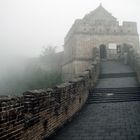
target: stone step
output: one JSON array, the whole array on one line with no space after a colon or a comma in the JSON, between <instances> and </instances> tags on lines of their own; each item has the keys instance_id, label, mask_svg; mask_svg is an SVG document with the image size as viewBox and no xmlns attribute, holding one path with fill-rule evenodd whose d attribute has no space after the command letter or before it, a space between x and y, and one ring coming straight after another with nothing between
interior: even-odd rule
<instances>
[{"instance_id":1,"label":"stone step","mask_svg":"<svg viewBox=\"0 0 140 140\"><path fill-rule=\"evenodd\" d=\"M114 100L119 99L121 100L122 99L127 99L136 98L140 98L140 96L131 96L127 97L123 96L119 96L117 97L113 97L99 98L89 98L89 101L100 100L113 100L116 99Z\"/></svg>"},{"instance_id":2,"label":"stone step","mask_svg":"<svg viewBox=\"0 0 140 140\"><path fill-rule=\"evenodd\" d=\"M133 99L128 99L122 100L124 99L114 100L109 100L95 101L87 101L87 104L91 104L102 103L108 103L121 102L127 102L136 101L140 101L140 99L135 98Z\"/></svg>"},{"instance_id":3,"label":"stone step","mask_svg":"<svg viewBox=\"0 0 140 140\"><path fill-rule=\"evenodd\" d=\"M100 96L96 95L94 95L87 97L90 99L95 98L93 99L101 98L105 99L108 98L113 98L111 97L115 98L119 98L117 97L121 98L126 97L124 98L129 97L135 97L133 96L137 97L140 97L140 93L138 94L132 93L134 94L115 94L109 93L105 95L98 95Z\"/></svg>"},{"instance_id":4,"label":"stone step","mask_svg":"<svg viewBox=\"0 0 140 140\"><path fill-rule=\"evenodd\" d=\"M137 77L136 72L129 72L127 73L112 73L106 74L102 74L98 77L101 79L108 78L115 78L128 77L136 77L136 75Z\"/></svg>"},{"instance_id":5,"label":"stone step","mask_svg":"<svg viewBox=\"0 0 140 140\"><path fill-rule=\"evenodd\" d=\"M140 91L140 87L122 87L120 88L95 88L90 91L92 93L109 93L116 92L118 93L121 92L119 93L124 92L128 93L133 92L139 92Z\"/></svg>"},{"instance_id":6,"label":"stone step","mask_svg":"<svg viewBox=\"0 0 140 140\"><path fill-rule=\"evenodd\" d=\"M88 104L95 103L104 103L107 102L105 103L109 102L107 103L114 102L118 102L133 101L140 101L140 87L131 87L127 88L96 88L90 92L87 102Z\"/></svg>"}]
</instances>

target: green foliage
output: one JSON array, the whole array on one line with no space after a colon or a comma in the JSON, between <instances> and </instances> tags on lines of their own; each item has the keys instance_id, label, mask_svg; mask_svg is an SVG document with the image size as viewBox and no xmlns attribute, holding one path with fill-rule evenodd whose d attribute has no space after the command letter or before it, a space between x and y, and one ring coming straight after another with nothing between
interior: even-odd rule
<instances>
[{"instance_id":1,"label":"green foliage","mask_svg":"<svg viewBox=\"0 0 140 140\"><path fill-rule=\"evenodd\" d=\"M57 72L54 70L49 71L41 68L39 64L47 66L48 63L52 63L54 59L53 59L55 55L55 47L53 47L49 46L47 49L46 47L38 60L40 60L35 63L35 65L33 64L28 65L25 70L22 74L12 72L12 74L8 75L5 81L5 87L6 91L5 95L6 94L18 95L28 90L39 89L46 88L50 88L62 82L61 75L61 73Z\"/></svg>"},{"instance_id":2,"label":"green foliage","mask_svg":"<svg viewBox=\"0 0 140 140\"><path fill-rule=\"evenodd\" d=\"M46 65L49 63L53 63L53 60L55 61L54 56L55 58L55 51L56 47L48 46L50 47L45 48L40 57L35 62L35 63L32 62L26 67L24 72L15 72L13 71L6 75L4 82L5 80L4 87L0 87L0 89L6 89L4 93L3 92L1 93L0 91L0 95L6 94L9 95L19 95L28 90L40 89L45 88L49 88L53 87L62 82L61 75L61 73L57 72L54 70L48 70L47 68L52 65ZM41 68L41 65L46 66L45 68Z\"/></svg>"},{"instance_id":3,"label":"green foliage","mask_svg":"<svg viewBox=\"0 0 140 140\"><path fill-rule=\"evenodd\" d=\"M55 62L55 57L56 47L52 46L48 46L48 47L45 48L45 46L42 53L40 56L40 58L41 62L46 63L53 63L54 60Z\"/></svg>"},{"instance_id":4,"label":"green foliage","mask_svg":"<svg viewBox=\"0 0 140 140\"><path fill-rule=\"evenodd\" d=\"M19 95L23 92L27 90L39 89L53 87L58 84L62 82L61 78L61 74L57 72L48 72L41 70L43 69L37 68L36 69L28 70L26 70L26 73L21 76L22 75L13 75L8 77L5 83L6 90L7 89L5 94L9 95L10 94L15 95Z\"/></svg>"},{"instance_id":5,"label":"green foliage","mask_svg":"<svg viewBox=\"0 0 140 140\"><path fill-rule=\"evenodd\" d=\"M39 68L35 69L34 70L29 72L28 75L28 77L26 77L26 84L29 90L30 89L35 89L46 88L55 86L55 85L60 83L61 81L61 74L57 72L47 72Z\"/></svg>"}]
</instances>

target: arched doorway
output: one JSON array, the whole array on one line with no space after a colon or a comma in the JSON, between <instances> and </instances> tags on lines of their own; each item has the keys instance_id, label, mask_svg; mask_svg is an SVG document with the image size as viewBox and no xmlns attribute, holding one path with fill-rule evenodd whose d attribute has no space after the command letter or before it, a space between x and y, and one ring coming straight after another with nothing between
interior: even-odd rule
<instances>
[{"instance_id":1,"label":"arched doorway","mask_svg":"<svg viewBox=\"0 0 140 140\"><path fill-rule=\"evenodd\" d=\"M102 59L106 59L107 55L106 46L102 44L101 46L100 44L100 58Z\"/></svg>"}]
</instances>

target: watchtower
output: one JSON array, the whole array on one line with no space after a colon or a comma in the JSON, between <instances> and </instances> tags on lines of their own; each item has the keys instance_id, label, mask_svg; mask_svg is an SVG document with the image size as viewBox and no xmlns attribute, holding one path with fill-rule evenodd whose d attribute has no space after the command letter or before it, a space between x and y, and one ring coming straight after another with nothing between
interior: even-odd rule
<instances>
[{"instance_id":1,"label":"watchtower","mask_svg":"<svg viewBox=\"0 0 140 140\"><path fill-rule=\"evenodd\" d=\"M62 68L62 72L64 80L70 79L79 74L83 71L90 65L94 58L94 53L95 49L94 48L98 51L101 59L117 59L119 56L120 51L121 53L121 46L124 44L128 44L136 48L140 47L139 46L139 38L137 30L137 26L136 22L128 22L124 21L122 25L119 25L119 23L116 18L111 15L106 9L105 10L101 4L99 7L98 7L93 11L86 15L85 15L83 19L77 19L72 26L67 35L65 38L64 49L64 62Z\"/></svg>"}]
</instances>

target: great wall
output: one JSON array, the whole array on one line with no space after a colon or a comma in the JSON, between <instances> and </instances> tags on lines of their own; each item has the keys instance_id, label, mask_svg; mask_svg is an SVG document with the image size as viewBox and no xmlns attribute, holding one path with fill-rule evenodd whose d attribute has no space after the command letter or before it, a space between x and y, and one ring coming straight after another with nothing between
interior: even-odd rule
<instances>
[{"instance_id":1,"label":"great wall","mask_svg":"<svg viewBox=\"0 0 140 140\"><path fill-rule=\"evenodd\" d=\"M39 140L47 138L66 123L71 120L76 113L80 110L85 103L87 99L89 92L90 88L94 88L98 78L100 71L100 61L98 55L90 67L79 76L66 83L62 83L61 85L57 85L54 89L44 89L28 91L24 92L21 97L11 97L1 96L0 99L0 140ZM140 82L140 56L130 47L128 54L129 63L136 71Z\"/></svg>"},{"instance_id":2,"label":"great wall","mask_svg":"<svg viewBox=\"0 0 140 140\"><path fill-rule=\"evenodd\" d=\"M80 111L85 104L88 98L91 89L93 89L98 81L98 78L100 74L100 69L101 59L115 59L115 61L126 61L133 69L136 72L138 81L140 82L140 53L138 52L139 42L137 31L135 23L125 22L123 26L118 26L117 20L100 5L96 10L88 15L82 20L76 21L73 27L70 32L66 38L66 43L64 47L65 51L64 53L65 65L63 65L63 73L66 80L67 78L67 82L57 85L53 88L36 90L27 91L23 93L20 97L0 96L0 140L41 140L46 139L50 137L67 123L73 120L74 116ZM116 49L109 49L109 42L116 42ZM129 48L124 49L123 43L128 43ZM92 26L96 28L92 30ZM130 26L133 29L129 30ZM110 27L111 31L107 28ZM102 26L104 30L102 32ZM123 57L127 55L127 58ZM72 79L69 77L74 77ZM132 44L132 47L129 45ZM76 74L76 77L73 76Z\"/></svg>"},{"instance_id":3,"label":"great wall","mask_svg":"<svg viewBox=\"0 0 140 140\"><path fill-rule=\"evenodd\" d=\"M90 88L94 86L97 80L99 74L100 66L99 58L97 57L95 61L93 61L93 63L83 74L76 78L66 83L62 83L62 84L57 86L53 89L43 89L24 92L22 96L20 97L11 97L1 96L0 101L0 139L3 140L13 140L11 139L19 140L17 139L26 140L39 140L46 138L52 134L59 128L61 127L75 115L82 107L85 103L87 99L89 91Z\"/></svg>"}]
</instances>

